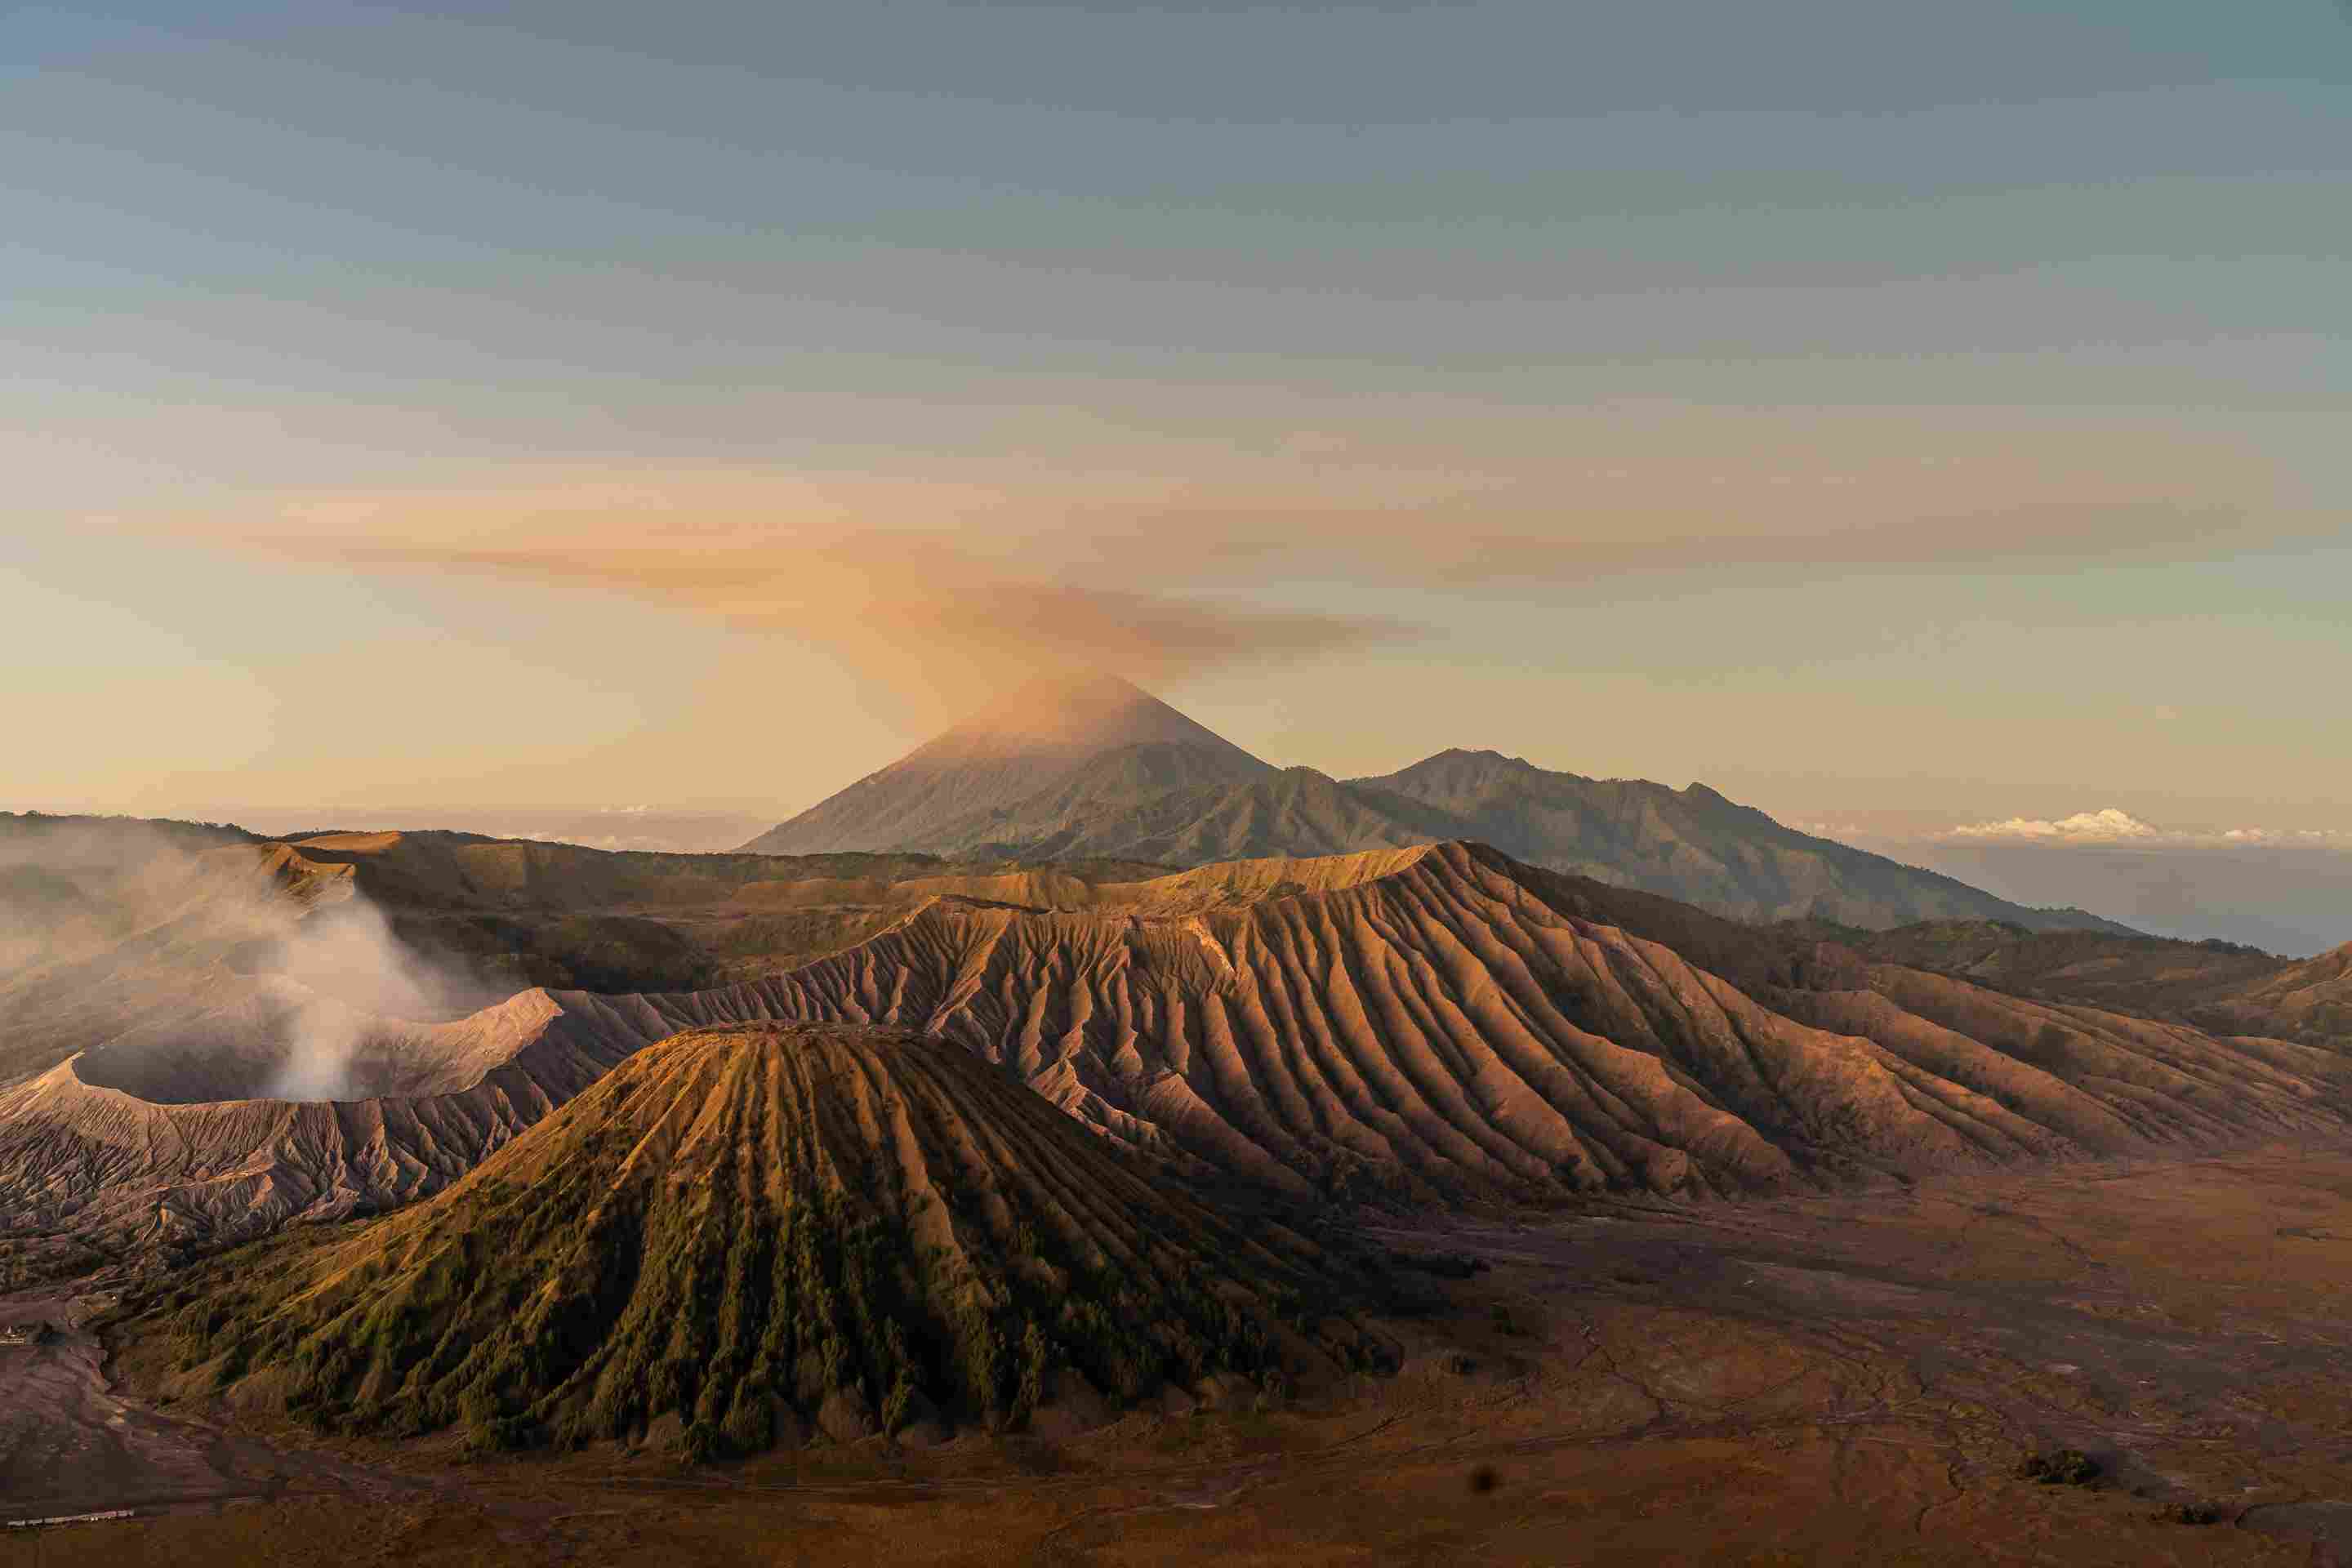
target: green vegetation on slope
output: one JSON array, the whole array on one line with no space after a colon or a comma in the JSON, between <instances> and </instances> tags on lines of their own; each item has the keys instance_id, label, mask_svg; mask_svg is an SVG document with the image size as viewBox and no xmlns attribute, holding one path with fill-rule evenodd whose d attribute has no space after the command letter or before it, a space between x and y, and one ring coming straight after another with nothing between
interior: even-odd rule
<instances>
[{"instance_id":1,"label":"green vegetation on slope","mask_svg":"<svg viewBox=\"0 0 2352 1568\"><path fill-rule=\"evenodd\" d=\"M478 1445L504 1447L629 1436L674 1412L698 1455L756 1451L815 1426L897 1427L921 1413L992 1425L1019 1424L1068 1371L1119 1400L1224 1373L1267 1380L1312 1345L1352 1365L1381 1353L1338 1312L1346 1271L1303 1238L1265 1226L1246 1237L1194 1203L1160 1189L1053 1106L952 1045L881 1031L823 1027L686 1035L643 1052L438 1199L375 1221L259 1244L223 1257L158 1305L149 1327L166 1336L177 1369L224 1387L245 1383L323 1428L402 1436L460 1426Z\"/></svg>"}]
</instances>

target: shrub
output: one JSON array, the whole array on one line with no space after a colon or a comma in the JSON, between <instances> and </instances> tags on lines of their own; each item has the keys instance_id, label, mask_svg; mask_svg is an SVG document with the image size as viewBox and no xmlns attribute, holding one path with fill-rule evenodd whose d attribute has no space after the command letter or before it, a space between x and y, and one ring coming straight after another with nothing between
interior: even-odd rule
<instances>
[{"instance_id":1,"label":"shrub","mask_svg":"<svg viewBox=\"0 0 2352 1568\"><path fill-rule=\"evenodd\" d=\"M535 1436L535 1429L528 1420L520 1417L493 1417L488 1419L469 1424L467 1430L467 1447L475 1452L510 1452L530 1447Z\"/></svg>"},{"instance_id":2,"label":"shrub","mask_svg":"<svg viewBox=\"0 0 2352 1568\"><path fill-rule=\"evenodd\" d=\"M902 1372L885 1397L880 1414L880 1425L886 1434L895 1436L905 1424L915 1391L907 1374Z\"/></svg>"},{"instance_id":3,"label":"shrub","mask_svg":"<svg viewBox=\"0 0 2352 1568\"><path fill-rule=\"evenodd\" d=\"M1020 1379L1013 1414L1016 1422L1023 1420L1043 1401L1045 1377L1051 1362L1051 1345L1041 1327L1033 1318L1026 1325L1023 1341Z\"/></svg>"},{"instance_id":4,"label":"shrub","mask_svg":"<svg viewBox=\"0 0 2352 1568\"><path fill-rule=\"evenodd\" d=\"M717 1426L707 1420L698 1419L685 1428L681 1437L681 1449L686 1462L698 1464L706 1463L727 1457L729 1450L725 1438Z\"/></svg>"},{"instance_id":5,"label":"shrub","mask_svg":"<svg viewBox=\"0 0 2352 1568\"><path fill-rule=\"evenodd\" d=\"M2019 1478L2044 1485L2083 1486L2095 1480L2101 1475L2101 1466L2079 1449L2063 1448L2047 1453L2030 1455L2021 1461L2016 1472Z\"/></svg>"},{"instance_id":6,"label":"shrub","mask_svg":"<svg viewBox=\"0 0 2352 1568\"><path fill-rule=\"evenodd\" d=\"M754 1396L736 1398L720 1427L720 1433L730 1451L741 1454L758 1453L769 1447L773 1440L772 1412L765 1396Z\"/></svg>"}]
</instances>

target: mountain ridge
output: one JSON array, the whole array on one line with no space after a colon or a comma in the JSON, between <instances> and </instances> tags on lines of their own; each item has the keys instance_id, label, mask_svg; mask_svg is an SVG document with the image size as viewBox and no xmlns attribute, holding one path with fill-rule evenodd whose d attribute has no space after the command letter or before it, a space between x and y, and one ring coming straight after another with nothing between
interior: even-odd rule
<instances>
[{"instance_id":1,"label":"mountain ridge","mask_svg":"<svg viewBox=\"0 0 2352 1568\"><path fill-rule=\"evenodd\" d=\"M1752 921L1824 918L1864 929L1890 929L1927 919L2009 919L2032 930L2085 929L2119 936L2138 933L2081 910L2021 907L1945 875L1794 829L1696 781L1679 791L1644 779L1596 779L1546 769L1498 752L1451 748L1397 773L1349 781L1357 788L1412 800L1454 821L1463 837L1479 839L1530 864L1653 891Z\"/></svg>"},{"instance_id":2,"label":"mountain ridge","mask_svg":"<svg viewBox=\"0 0 2352 1568\"><path fill-rule=\"evenodd\" d=\"M1086 858L1199 865L1236 858L1318 856L1461 839L1487 842L1526 863L1653 891L1753 921L1818 919L1874 930L1941 919L2005 919L2034 930L2083 929L2128 936L2130 928L2080 910L2020 906L1947 876L1798 831L1698 782L1678 791L1645 780L1601 780L1547 770L1498 751L1450 748L1390 774L1339 780L1308 767L1274 768L1123 680L1104 679L1024 689L746 844L746 852L888 851L1051 859Z\"/></svg>"}]
</instances>

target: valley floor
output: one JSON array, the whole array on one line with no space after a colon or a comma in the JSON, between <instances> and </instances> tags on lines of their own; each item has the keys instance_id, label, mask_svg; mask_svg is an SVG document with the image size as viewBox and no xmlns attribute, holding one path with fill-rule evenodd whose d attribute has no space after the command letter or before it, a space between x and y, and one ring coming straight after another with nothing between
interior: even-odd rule
<instances>
[{"instance_id":1,"label":"valley floor","mask_svg":"<svg viewBox=\"0 0 2352 1568\"><path fill-rule=\"evenodd\" d=\"M302 1446L290 1432L234 1428L138 1407L108 1389L86 1331L0 1352L0 1520L131 1506L138 1518L0 1534L0 1564L220 1564L765 1563L1726 1563L2352 1564L2352 1152L2277 1147L2183 1163L2072 1165L1824 1198L1690 1208L1641 1203L1505 1220L1431 1220L1388 1235L1398 1247L1473 1254L1492 1267L1454 1286L1445 1319L1394 1326L1413 1354L1400 1376L1312 1393L1274 1412L1133 1415L1082 1437L970 1438L932 1450L807 1449L742 1466L687 1471L670 1458L590 1454L466 1464L428 1447ZM2014 1474L2024 1455L2080 1448L2105 1470L2095 1487L2038 1486ZM71 1316L59 1302L0 1301L0 1320ZM2210 1507L2215 1523L2185 1524L2162 1516L2175 1503Z\"/></svg>"}]
</instances>

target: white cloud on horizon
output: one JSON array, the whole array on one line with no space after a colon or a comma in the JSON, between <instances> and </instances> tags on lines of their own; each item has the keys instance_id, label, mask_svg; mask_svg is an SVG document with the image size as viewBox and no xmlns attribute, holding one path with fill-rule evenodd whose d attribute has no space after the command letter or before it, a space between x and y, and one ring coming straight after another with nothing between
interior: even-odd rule
<instances>
[{"instance_id":1,"label":"white cloud on horizon","mask_svg":"<svg viewBox=\"0 0 2352 1568\"><path fill-rule=\"evenodd\" d=\"M1958 825L1929 837L1947 841L2003 842L2016 844L2116 846L2131 845L2167 848L2283 847L2311 849L2352 848L2352 831L2329 828L2284 828L2238 826L2225 829L2166 827L2139 819L2120 808L2109 807L2054 819L2012 817L2005 820Z\"/></svg>"},{"instance_id":2,"label":"white cloud on horizon","mask_svg":"<svg viewBox=\"0 0 2352 1568\"><path fill-rule=\"evenodd\" d=\"M2352 832L2335 829L2284 829L2255 827L2239 827L2227 830L2220 836L2222 841L2232 844L2282 845L2302 847L2352 847Z\"/></svg>"},{"instance_id":3,"label":"white cloud on horizon","mask_svg":"<svg viewBox=\"0 0 2352 1568\"><path fill-rule=\"evenodd\" d=\"M1840 810L1793 822L1801 830L1837 838L1942 873L2014 902L2036 908L2078 907L2156 935L2190 940L2218 937L2294 958L2331 951L2352 937L2352 824L2325 826L2207 824L2193 826L2146 821L2117 806L2047 817L2025 816L1960 823Z\"/></svg>"},{"instance_id":4,"label":"white cloud on horizon","mask_svg":"<svg viewBox=\"0 0 2352 1568\"><path fill-rule=\"evenodd\" d=\"M2055 820L2015 817L2000 821L1953 826L1945 837L1964 838L2085 843L2109 843L2152 840L2168 837L2163 830L2120 809L2110 807L2093 812L2084 812Z\"/></svg>"}]
</instances>

